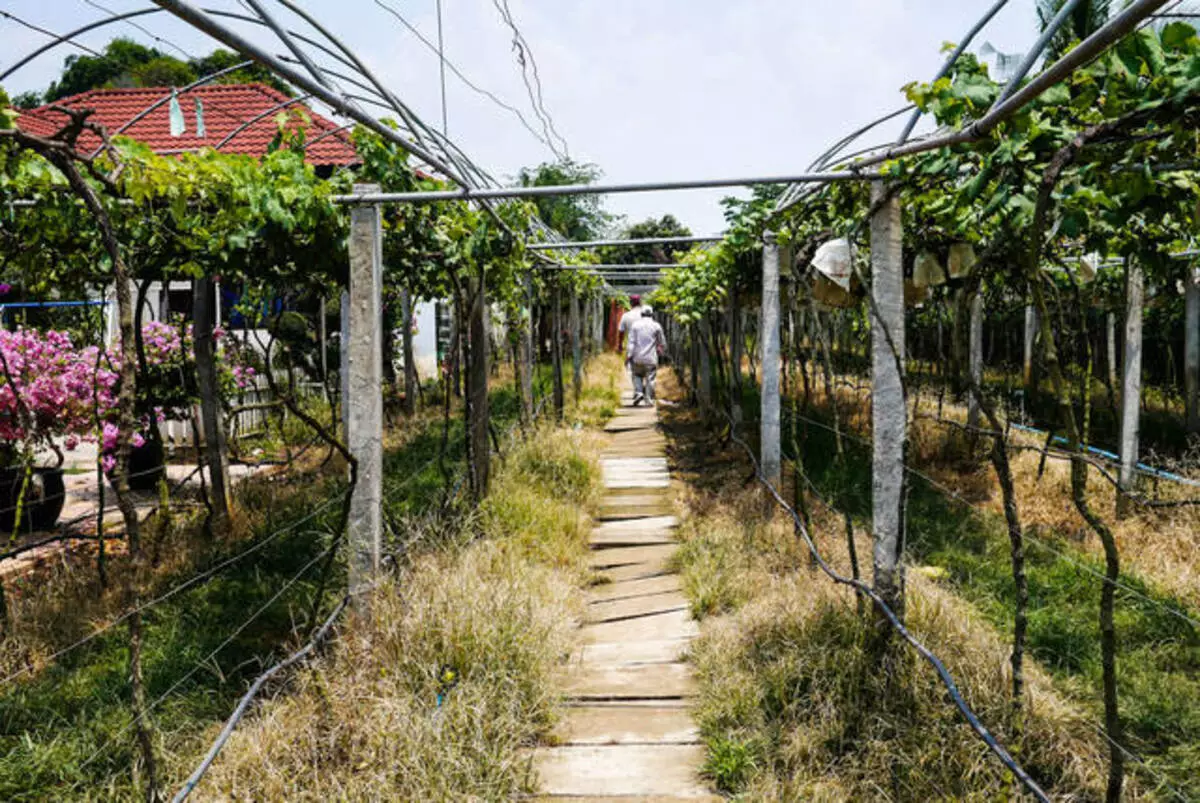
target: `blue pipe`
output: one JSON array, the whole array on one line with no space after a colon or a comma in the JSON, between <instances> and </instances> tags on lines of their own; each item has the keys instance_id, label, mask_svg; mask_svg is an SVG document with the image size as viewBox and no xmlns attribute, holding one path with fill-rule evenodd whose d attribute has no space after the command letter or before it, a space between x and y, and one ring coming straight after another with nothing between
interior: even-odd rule
<instances>
[{"instance_id":1,"label":"blue pipe","mask_svg":"<svg viewBox=\"0 0 1200 803\"><path fill-rule=\"evenodd\" d=\"M1200 487L1200 481L1184 477L1176 474L1152 467L1142 463L1137 463L1134 469L1149 475L1195 487ZM1120 455L1092 446L1084 446L1087 451L1112 462L1120 463ZM1047 435L1046 431L1032 427L1010 422L1010 427L1024 431L1041 435ZM1068 445L1068 441L1063 436L1055 436L1052 443Z\"/></svg>"},{"instance_id":2,"label":"blue pipe","mask_svg":"<svg viewBox=\"0 0 1200 803\"><path fill-rule=\"evenodd\" d=\"M106 300L89 300L87 301L52 301L0 303L0 311L11 308L52 308L69 307L100 306L109 304L110 302Z\"/></svg>"}]
</instances>

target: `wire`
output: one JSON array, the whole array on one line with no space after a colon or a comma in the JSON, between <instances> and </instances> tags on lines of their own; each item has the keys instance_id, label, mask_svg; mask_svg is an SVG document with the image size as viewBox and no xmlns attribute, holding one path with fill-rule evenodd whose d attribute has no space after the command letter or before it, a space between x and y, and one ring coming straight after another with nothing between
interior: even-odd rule
<instances>
[{"instance_id":1,"label":"wire","mask_svg":"<svg viewBox=\"0 0 1200 803\"><path fill-rule=\"evenodd\" d=\"M1200 629L1200 620L1194 618L1179 609L1155 599L1119 580L1111 580L1102 573L1055 547L1048 542L1033 534L1026 528L1022 536L1071 564L1075 568L1093 575L1104 582L1109 583L1130 595L1157 606L1170 614ZM963 497L953 489L920 470L904 462L903 470L919 478L961 504L973 510L990 513L986 508ZM796 413L796 417L801 420L847 438L869 448L873 446L872 441L857 434L834 428L821 421Z\"/></svg>"},{"instance_id":2,"label":"wire","mask_svg":"<svg viewBox=\"0 0 1200 803\"><path fill-rule=\"evenodd\" d=\"M49 30L27 21L7 11L0 9L0 17L9 19L29 29L55 39L64 41L86 52L98 57L103 57L102 53L92 48L77 42L73 39L63 39L57 34Z\"/></svg>"},{"instance_id":3,"label":"wire","mask_svg":"<svg viewBox=\"0 0 1200 803\"><path fill-rule=\"evenodd\" d=\"M731 423L729 438L744 449L754 469L755 476L782 509L792 518L797 531L801 534L809 551L823 573L839 584L850 586L869 598L894 630L918 652L935 670L955 705L973 730L988 748L1040 802L1049 803L1049 798L1036 782L1016 761L983 724L962 696L955 681L943 662L910 631L891 607L874 588L860 580L846 577L832 568L817 548L805 522L782 497L772 483L763 475L761 467L751 447L732 431L736 423L726 410L720 410Z\"/></svg>"},{"instance_id":4,"label":"wire","mask_svg":"<svg viewBox=\"0 0 1200 803\"><path fill-rule=\"evenodd\" d=\"M443 67L448 69L469 88L492 101L496 105L517 117L523 127L539 142L549 148L556 157L557 152L549 141L532 126L520 110L504 101L490 91L482 88L469 79L456 65L444 56L444 52L426 37L396 9L384 0L375 0L376 5L392 15L438 57ZM445 109L443 105L443 121L445 121Z\"/></svg>"},{"instance_id":5,"label":"wire","mask_svg":"<svg viewBox=\"0 0 1200 803\"><path fill-rule=\"evenodd\" d=\"M125 20L126 24L138 30L156 42L160 43L172 48L190 60L196 60L195 56L189 52L166 38L158 36L141 24L130 20ZM81 0L86 4L108 14L112 17L117 17L119 14L96 0Z\"/></svg>"},{"instance_id":6,"label":"wire","mask_svg":"<svg viewBox=\"0 0 1200 803\"><path fill-rule=\"evenodd\" d=\"M566 141L557 130L551 116L544 106L543 90L537 65L532 49L514 19L507 0L493 0L493 4L513 34L513 46L521 72L522 81L525 85L532 106L543 127L548 145L560 160L569 160L569 148ZM562 146L562 152L551 142L555 138ZM532 69L532 79L528 70Z\"/></svg>"},{"instance_id":7,"label":"wire","mask_svg":"<svg viewBox=\"0 0 1200 803\"><path fill-rule=\"evenodd\" d=\"M54 662L59 658L88 643L115 627L135 614L153 607L163 602L260 550L280 537L316 517L345 496L345 492L335 497L331 498L304 517L288 524L239 553L218 563L208 569L173 587L164 593L128 611L112 621L66 647L54 652L42 662L42 666ZM0 680L1 686L34 671L34 667L28 665Z\"/></svg>"}]
</instances>

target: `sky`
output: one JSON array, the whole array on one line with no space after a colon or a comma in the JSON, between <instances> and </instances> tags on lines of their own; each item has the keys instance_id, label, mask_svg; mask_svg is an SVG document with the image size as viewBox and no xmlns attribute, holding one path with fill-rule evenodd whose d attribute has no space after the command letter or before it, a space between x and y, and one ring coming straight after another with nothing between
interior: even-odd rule
<instances>
[{"instance_id":1,"label":"sky","mask_svg":"<svg viewBox=\"0 0 1200 803\"><path fill-rule=\"evenodd\" d=\"M901 88L913 80L929 80L944 61L943 43L958 41L995 0L508 0L508 6L538 66L543 105L574 159L598 165L606 182L668 181L707 178L783 176L803 172L818 154L847 132L905 103ZM438 57L379 4L392 6L431 41L437 42L437 0L303 0L302 5L354 51L383 82L428 124L442 126ZM540 133L508 27L494 0L442 0L444 54L469 80L520 111ZM507 184L521 167L555 159L554 153L523 126L516 116L447 74L448 134L471 159ZM632 222L671 213L699 235L723 230L720 201L731 189L607 196L606 208ZM78 37L81 43L98 49L117 34L134 38L178 56L207 54L217 43L163 12L139 18L140 29L121 22ZM149 7L149 0L0 0L0 10L60 34L115 11ZM1011 0L975 41L974 50L988 43L1001 52L1024 52L1036 37L1035 0ZM35 59L2 83L9 93L43 88L60 73L63 57L76 50L65 45ZM0 15L0 72L48 38ZM284 48L262 27L230 23L236 30L278 54ZM273 0L263 2L287 26L310 33L305 24ZM199 5L247 13L238 0L207 0ZM899 123L881 129L867 145L895 138Z\"/></svg>"}]
</instances>

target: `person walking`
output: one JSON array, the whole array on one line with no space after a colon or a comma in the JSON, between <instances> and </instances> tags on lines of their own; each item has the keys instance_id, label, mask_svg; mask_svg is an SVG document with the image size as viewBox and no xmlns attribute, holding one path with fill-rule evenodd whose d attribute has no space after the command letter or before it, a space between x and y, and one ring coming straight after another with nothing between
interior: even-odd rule
<instances>
[{"instance_id":1,"label":"person walking","mask_svg":"<svg viewBox=\"0 0 1200 803\"><path fill-rule=\"evenodd\" d=\"M653 319L653 309L648 305L641 307L642 315L629 328L626 351L626 363L631 369L634 393L633 406L639 406L643 400L653 405L656 400L655 384L657 368L660 355L664 353L666 346L664 330L660 324Z\"/></svg>"},{"instance_id":2,"label":"person walking","mask_svg":"<svg viewBox=\"0 0 1200 803\"><path fill-rule=\"evenodd\" d=\"M632 294L629 298L632 307L622 315L618 324L618 351L625 349L628 335L630 327L636 322L641 319L643 308L641 304L640 296L636 294Z\"/></svg>"}]
</instances>

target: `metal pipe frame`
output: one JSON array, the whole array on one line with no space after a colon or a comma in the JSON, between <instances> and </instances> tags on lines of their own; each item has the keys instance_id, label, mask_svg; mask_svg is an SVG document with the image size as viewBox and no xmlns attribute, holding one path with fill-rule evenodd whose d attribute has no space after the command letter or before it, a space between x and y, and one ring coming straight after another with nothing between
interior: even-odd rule
<instances>
[{"instance_id":1,"label":"metal pipe frame","mask_svg":"<svg viewBox=\"0 0 1200 803\"><path fill-rule=\"evenodd\" d=\"M992 108L1007 100L1015 91L1066 21L1082 0L1066 0L1054 17L1046 27L1009 80Z\"/></svg>"},{"instance_id":2,"label":"metal pipe frame","mask_svg":"<svg viewBox=\"0 0 1200 803\"><path fill-rule=\"evenodd\" d=\"M423 148L427 146L418 129L425 128L426 132L432 134L432 129L424 125L414 113L393 93L385 87L369 68L358 58L356 54L328 30L311 14L291 0L277 0L284 6L306 22L339 50L353 63L353 67L371 83L393 105L394 109L410 128L419 145ZM449 160L454 160L443 151L443 155Z\"/></svg>"},{"instance_id":3,"label":"metal pipe frame","mask_svg":"<svg viewBox=\"0 0 1200 803\"><path fill-rule=\"evenodd\" d=\"M244 68L254 63L252 60L247 60L216 72L202 78L177 90L176 95L182 95L198 87L209 83L223 76ZM170 101L171 96L167 95L148 106L128 121L112 132L112 136L120 135L155 110ZM92 154L92 158L98 155L102 147Z\"/></svg>"},{"instance_id":4,"label":"metal pipe frame","mask_svg":"<svg viewBox=\"0 0 1200 803\"><path fill-rule=\"evenodd\" d=\"M609 264L595 264L565 265L556 266L560 270L597 270L601 271L610 270L639 270L643 271L652 270L662 270L680 267L697 267L690 263L611 263Z\"/></svg>"},{"instance_id":5,"label":"metal pipe frame","mask_svg":"<svg viewBox=\"0 0 1200 803\"><path fill-rule=\"evenodd\" d=\"M794 176L764 177L620 184L588 184L503 188L467 189L450 191L350 194L333 196L334 202L352 204L363 203L430 202L442 201L514 198L558 197L588 195L599 195L781 184L838 181L868 181L880 178L879 173L848 171L803 174ZM176 3L180 0L154 0L158 2Z\"/></svg>"},{"instance_id":6,"label":"metal pipe frame","mask_svg":"<svg viewBox=\"0 0 1200 803\"><path fill-rule=\"evenodd\" d=\"M49 42L32 51L0 74L0 81L2 81L28 63L44 53L65 43L77 44L72 41L74 37L108 25L137 17L160 12L162 8L147 8L127 12L92 22L80 27Z\"/></svg>"},{"instance_id":7,"label":"metal pipe frame","mask_svg":"<svg viewBox=\"0 0 1200 803\"><path fill-rule=\"evenodd\" d=\"M315 79L323 86L331 90L335 89L324 76L311 59L302 49L297 46L288 33L275 19L259 0L244 0L258 15L262 20L279 38Z\"/></svg>"},{"instance_id":8,"label":"metal pipe frame","mask_svg":"<svg viewBox=\"0 0 1200 803\"><path fill-rule=\"evenodd\" d=\"M716 242L723 240L723 236L689 236L623 239L583 241L573 242L569 241L549 243L531 243L526 245L527 250L555 250L648 245L689 244Z\"/></svg>"},{"instance_id":9,"label":"metal pipe frame","mask_svg":"<svg viewBox=\"0 0 1200 803\"><path fill-rule=\"evenodd\" d=\"M230 133L214 146L214 150L218 150L232 140L237 136L261 120L281 110L298 103L302 103L310 99L311 95L302 95L297 97L281 102L248 120Z\"/></svg>"},{"instance_id":10,"label":"metal pipe frame","mask_svg":"<svg viewBox=\"0 0 1200 803\"><path fill-rule=\"evenodd\" d=\"M893 147L856 163L856 167L866 168L899 158L951 146L972 142L985 136L1007 119L1043 93L1098 56L1122 38L1136 29L1137 25L1171 0L1135 0L1075 48L1068 52L1004 101L996 104L981 118L959 131L913 143Z\"/></svg>"},{"instance_id":11,"label":"metal pipe frame","mask_svg":"<svg viewBox=\"0 0 1200 803\"><path fill-rule=\"evenodd\" d=\"M947 76L960 57L973 40L990 22L1001 9L1007 4L1008 0L998 0L977 22L967 33L935 76L933 82ZM902 145L907 141L923 113L918 107L910 118L895 144Z\"/></svg>"},{"instance_id":12,"label":"metal pipe frame","mask_svg":"<svg viewBox=\"0 0 1200 803\"><path fill-rule=\"evenodd\" d=\"M457 182L463 183L458 172L450 167L423 147L409 140L357 107L347 104L333 92L315 80L294 69L215 20L208 14L185 0L151 0L158 6L233 49L255 60L344 115L357 120L365 126L386 139L399 145Z\"/></svg>"}]
</instances>

